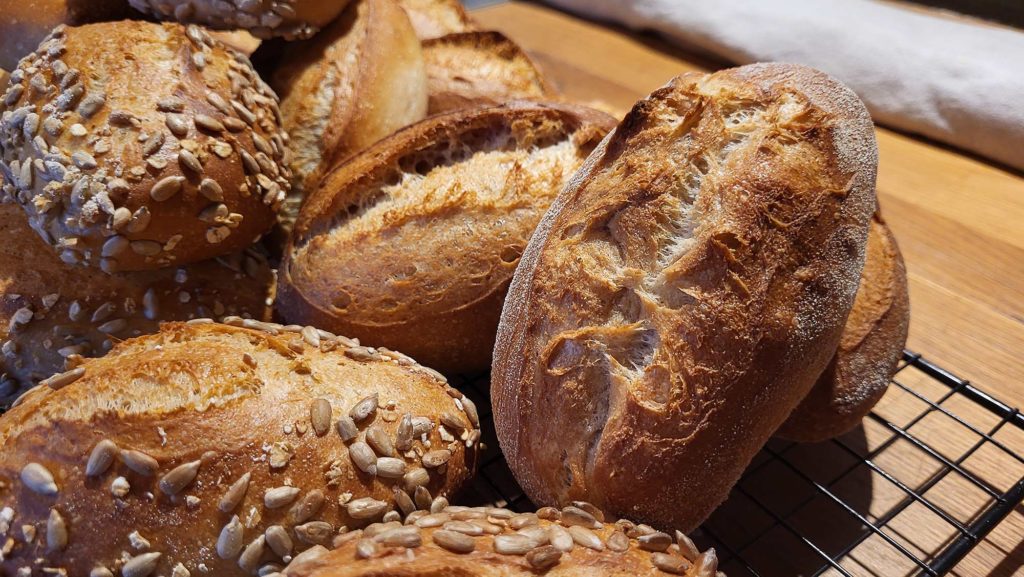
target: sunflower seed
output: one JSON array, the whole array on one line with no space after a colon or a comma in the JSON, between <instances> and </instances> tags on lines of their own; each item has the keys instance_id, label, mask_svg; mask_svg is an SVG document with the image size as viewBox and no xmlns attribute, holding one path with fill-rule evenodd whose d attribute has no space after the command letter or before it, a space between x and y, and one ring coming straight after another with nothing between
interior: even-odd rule
<instances>
[{"instance_id":1,"label":"sunflower seed","mask_svg":"<svg viewBox=\"0 0 1024 577\"><path fill-rule=\"evenodd\" d=\"M402 513L407 516L416 511L416 507L411 496L406 492L395 486L393 490L394 499L396 504Z\"/></svg>"},{"instance_id":2,"label":"sunflower seed","mask_svg":"<svg viewBox=\"0 0 1024 577\"><path fill-rule=\"evenodd\" d=\"M418 547L422 545L422 536L419 528L415 526L406 526L390 529L376 536L375 540L387 546L397 547L414 548Z\"/></svg>"},{"instance_id":3,"label":"sunflower seed","mask_svg":"<svg viewBox=\"0 0 1024 577\"><path fill-rule=\"evenodd\" d=\"M218 509L222 512L227 513L233 511L241 502L246 494L251 477L251 473L247 472L234 483L230 487L219 502Z\"/></svg>"},{"instance_id":4,"label":"sunflower seed","mask_svg":"<svg viewBox=\"0 0 1024 577\"><path fill-rule=\"evenodd\" d=\"M251 136L253 141L254 146L261 152L269 156L274 156L274 152L269 142L257 133L253 132Z\"/></svg>"},{"instance_id":5,"label":"sunflower seed","mask_svg":"<svg viewBox=\"0 0 1024 577\"><path fill-rule=\"evenodd\" d=\"M148 207L143 206L136 210L132 216L130 222L125 226L125 230L130 233L142 233L148 226L151 219L151 214Z\"/></svg>"},{"instance_id":6,"label":"sunflower seed","mask_svg":"<svg viewBox=\"0 0 1024 577\"><path fill-rule=\"evenodd\" d=\"M306 522L318 513L321 509L325 501L324 493L318 489L314 489L307 493L293 508L290 514L295 523L300 524Z\"/></svg>"},{"instance_id":7,"label":"sunflower seed","mask_svg":"<svg viewBox=\"0 0 1024 577\"><path fill-rule=\"evenodd\" d=\"M410 413L405 413L402 417L397 428L395 446L400 451L407 451L412 448L414 438L413 434L412 417Z\"/></svg>"},{"instance_id":8,"label":"sunflower seed","mask_svg":"<svg viewBox=\"0 0 1024 577\"><path fill-rule=\"evenodd\" d=\"M435 513L443 511L449 506L448 500L443 496L437 496L432 502L430 508L430 513Z\"/></svg>"},{"instance_id":9,"label":"sunflower seed","mask_svg":"<svg viewBox=\"0 0 1024 577\"><path fill-rule=\"evenodd\" d=\"M183 100L177 97L169 96L160 99L157 103L157 109L162 112L175 112L179 113L184 111L186 103Z\"/></svg>"},{"instance_id":10,"label":"sunflower seed","mask_svg":"<svg viewBox=\"0 0 1024 577\"><path fill-rule=\"evenodd\" d=\"M243 546L243 528L237 515L235 515L222 529L216 544L217 553L220 558L226 560L231 559L238 555Z\"/></svg>"},{"instance_id":11,"label":"sunflower seed","mask_svg":"<svg viewBox=\"0 0 1024 577\"><path fill-rule=\"evenodd\" d=\"M322 436L326 434L330 428L332 417L332 408L330 402L322 398L314 400L311 404L310 409L310 417L312 426L317 436Z\"/></svg>"},{"instance_id":12,"label":"sunflower seed","mask_svg":"<svg viewBox=\"0 0 1024 577\"><path fill-rule=\"evenodd\" d=\"M607 547L611 550L617 552L623 552L629 549L629 539L622 531L614 531L609 537L607 541Z\"/></svg>"},{"instance_id":13,"label":"sunflower seed","mask_svg":"<svg viewBox=\"0 0 1024 577\"><path fill-rule=\"evenodd\" d=\"M97 168L97 162L93 156L87 152L83 151L76 151L71 156L73 164L79 168L85 170L91 170Z\"/></svg>"},{"instance_id":14,"label":"sunflower seed","mask_svg":"<svg viewBox=\"0 0 1024 577\"><path fill-rule=\"evenodd\" d=\"M47 552L51 553L64 550L67 546L68 542L68 532L66 522L56 509L51 509L49 515L47 522L46 534Z\"/></svg>"},{"instance_id":15,"label":"sunflower seed","mask_svg":"<svg viewBox=\"0 0 1024 577\"><path fill-rule=\"evenodd\" d=\"M58 494L58 488L50 471L40 464L34 462L26 465L20 472L20 478L27 488L36 493L42 495L50 496Z\"/></svg>"},{"instance_id":16,"label":"sunflower seed","mask_svg":"<svg viewBox=\"0 0 1024 577\"><path fill-rule=\"evenodd\" d=\"M248 125L244 122L236 118L232 117L225 117L222 121L225 126L229 131L234 132L241 132L247 129Z\"/></svg>"},{"instance_id":17,"label":"sunflower seed","mask_svg":"<svg viewBox=\"0 0 1024 577\"><path fill-rule=\"evenodd\" d=\"M358 436L358 427L349 415L343 415L336 424L336 428L343 442L348 442L354 439Z\"/></svg>"},{"instance_id":18,"label":"sunflower seed","mask_svg":"<svg viewBox=\"0 0 1024 577\"><path fill-rule=\"evenodd\" d=\"M482 536L485 531L481 526L473 524L467 521L457 520L453 520L443 523L443 529L471 536Z\"/></svg>"},{"instance_id":19,"label":"sunflower seed","mask_svg":"<svg viewBox=\"0 0 1024 577\"><path fill-rule=\"evenodd\" d=\"M178 494L196 478L201 462L197 460L192 462L183 464L170 471L161 478L159 482L159 487L166 495L171 496Z\"/></svg>"},{"instance_id":20,"label":"sunflower seed","mask_svg":"<svg viewBox=\"0 0 1024 577\"><path fill-rule=\"evenodd\" d=\"M119 450L116 444L108 439L104 439L97 444L93 449L87 462L86 469L86 476L93 477L101 475L107 471L113 462Z\"/></svg>"},{"instance_id":21,"label":"sunflower seed","mask_svg":"<svg viewBox=\"0 0 1024 577\"><path fill-rule=\"evenodd\" d=\"M224 114L230 114L232 109L228 103L216 92L208 92L206 97L208 102Z\"/></svg>"},{"instance_id":22,"label":"sunflower seed","mask_svg":"<svg viewBox=\"0 0 1024 577\"><path fill-rule=\"evenodd\" d=\"M368 397L364 398L357 403L348 414L355 422L365 421L369 416L377 412L377 407L380 397L376 392Z\"/></svg>"},{"instance_id":23,"label":"sunflower seed","mask_svg":"<svg viewBox=\"0 0 1024 577\"><path fill-rule=\"evenodd\" d=\"M415 503L419 509L426 510L430 508L432 501L432 496L425 486L420 486L415 489L413 497Z\"/></svg>"},{"instance_id":24,"label":"sunflower seed","mask_svg":"<svg viewBox=\"0 0 1024 577\"><path fill-rule=\"evenodd\" d=\"M240 118L250 125L254 123L257 119L255 115L247 107L237 100L232 100L231 105Z\"/></svg>"},{"instance_id":25,"label":"sunflower seed","mask_svg":"<svg viewBox=\"0 0 1024 577\"><path fill-rule=\"evenodd\" d=\"M715 577L718 565L718 561L716 552L712 547L700 555L694 563L697 567L696 577Z\"/></svg>"},{"instance_id":26,"label":"sunflower seed","mask_svg":"<svg viewBox=\"0 0 1024 577\"><path fill-rule=\"evenodd\" d=\"M441 529L434 532L431 536L434 543L447 550L456 553L464 554L473 552L475 549L475 539L465 534L454 531Z\"/></svg>"},{"instance_id":27,"label":"sunflower seed","mask_svg":"<svg viewBox=\"0 0 1024 577\"><path fill-rule=\"evenodd\" d=\"M155 201L162 202L168 200L180 192L185 181L184 176L168 176L157 182L150 190L150 195Z\"/></svg>"},{"instance_id":28,"label":"sunflower seed","mask_svg":"<svg viewBox=\"0 0 1024 577\"><path fill-rule=\"evenodd\" d=\"M686 535L680 531L675 531L676 541L682 555L690 561L694 561L700 556L700 551L692 540Z\"/></svg>"},{"instance_id":29,"label":"sunflower seed","mask_svg":"<svg viewBox=\"0 0 1024 577\"><path fill-rule=\"evenodd\" d=\"M189 125L187 120L182 114L167 114L165 119L167 128L180 139L188 135L189 129Z\"/></svg>"},{"instance_id":30,"label":"sunflower seed","mask_svg":"<svg viewBox=\"0 0 1024 577\"><path fill-rule=\"evenodd\" d=\"M509 555L524 555L533 548L533 542L528 538L521 535L511 534L513 535L499 535L494 538L493 545L494 551L500 554Z\"/></svg>"},{"instance_id":31,"label":"sunflower seed","mask_svg":"<svg viewBox=\"0 0 1024 577\"><path fill-rule=\"evenodd\" d=\"M370 539L360 539L356 545L356 558L365 559L372 557L376 551L376 544Z\"/></svg>"},{"instance_id":32,"label":"sunflower seed","mask_svg":"<svg viewBox=\"0 0 1024 577\"><path fill-rule=\"evenodd\" d=\"M244 150L240 150L239 153L242 159L243 165L247 174L259 175L261 173L261 169L254 157Z\"/></svg>"},{"instance_id":33,"label":"sunflower seed","mask_svg":"<svg viewBox=\"0 0 1024 577\"><path fill-rule=\"evenodd\" d=\"M652 562L655 567L660 570L667 573L679 575L683 575L691 565L683 558L670 555L663 553L653 553L651 557Z\"/></svg>"},{"instance_id":34,"label":"sunflower seed","mask_svg":"<svg viewBox=\"0 0 1024 577\"><path fill-rule=\"evenodd\" d=\"M308 545L327 545L331 540L331 538L334 534L334 527L329 523L322 521L313 521L295 527L295 535L299 540Z\"/></svg>"},{"instance_id":35,"label":"sunflower seed","mask_svg":"<svg viewBox=\"0 0 1024 577\"><path fill-rule=\"evenodd\" d=\"M572 536L567 530L560 526L555 524L548 526L549 537L549 541L551 545L564 552L570 552L574 547L574 541Z\"/></svg>"},{"instance_id":36,"label":"sunflower seed","mask_svg":"<svg viewBox=\"0 0 1024 577\"><path fill-rule=\"evenodd\" d=\"M204 178L199 185L199 192L206 198L215 202L220 202L224 200L223 189L215 180L208 178Z\"/></svg>"},{"instance_id":37,"label":"sunflower seed","mask_svg":"<svg viewBox=\"0 0 1024 577\"><path fill-rule=\"evenodd\" d=\"M107 568L102 566L100 567L96 567L91 570L88 577L114 577L114 573Z\"/></svg>"},{"instance_id":38,"label":"sunflower seed","mask_svg":"<svg viewBox=\"0 0 1024 577\"><path fill-rule=\"evenodd\" d=\"M446 412L441 415L440 419L443 424L454 431L460 431L466 428L462 420L457 417L454 413Z\"/></svg>"},{"instance_id":39,"label":"sunflower seed","mask_svg":"<svg viewBox=\"0 0 1024 577\"><path fill-rule=\"evenodd\" d=\"M68 371L59 373L41 381L40 385L48 387L54 390L58 390L76 381L85 374L85 367L79 367Z\"/></svg>"},{"instance_id":40,"label":"sunflower seed","mask_svg":"<svg viewBox=\"0 0 1024 577\"><path fill-rule=\"evenodd\" d=\"M423 455L421 460L424 467L432 469L439 467L447 463L452 458L452 451L445 449L441 449L428 452Z\"/></svg>"},{"instance_id":41,"label":"sunflower seed","mask_svg":"<svg viewBox=\"0 0 1024 577\"><path fill-rule=\"evenodd\" d=\"M382 457L377 459L376 463L377 471L377 475L383 478L402 478L406 470L406 464L402 459L387 457Z\"/></svg>"},{"instance_id":42,"label":"sunflower seed","mask_svg":"<svg viewBox=\"0 0 1024 577\"><path fill-rule=\"evenodd\" d=\"M101 109L105 103L105 95L102 93L93 93L83 99L80 103L77 110L80 115L85 118L90 118L96 114Z\"/></svg>"},{"instance_id":43,"label":"sunflower seed","mask_svg":"<svg viewBox=\"0 0 1024 577\"><path fill-rule=\"evenodd\" d=\"M191 152L185 149L183 149L178 152L178 160L181 165L196 174L202 174L203 170L203 166L199 159Z\"/></svg>"},{"instance_id":44,"label":"sunflower seed","mask_svg":"<svg viewBox=\"0 0 1024 577\"><path fill-rule=\"evenodd\" d=\"M560 520L563 525L568 526L580 526L595 529L601 528L601 524L596 520L594 516L582 509L574 506L568 506L562 509Z\"/></svg>"},{"instance_id":45,"label":"sunflower seed","mask_svg":"<svg viewBox=\"0 0 1024 577\"><path fill-rule=\"evenodd\" d=\"M563 552L553 546L548 545L534 548L526 554L526 560L532 569L540 571L545 571L555 566L560 562Z\"/></svg>"},{"instance_id":46,"label":"sunflower seed","mask_svg":"<svg viewBox=\"0 0 1024 577\"><path fill-rule=\"evenodd\" d=\"M376 456L368 444L360 441L353 443L349 448L350 457L358 468L363 472L372 475L377 475Z\"/></svg>"},{"instance_id":47,"label":"sunflower seed","mask_svg":"<svg viewBox=\"0 0 1024 577\"><path fill-rule=\"evenodd\" d=\"M528 526L538 525L539 519L535 513L525 513L523 514L517 515L509 519L509 527L514 530L518 530Z\"/></svg>"},{"instance_id":48,"label":"sunflower seed","mask_svg":"<svg viewBox=\"0 0 1024 577\"><path fill-rule=\"evenodd\" d=\"M604 546L599 537L591 530L583 526L573 525L568 528L569 533L572 537L574 542L580 546L599 551L604 550Z\"/></svg>"},{"instance_id":49,"label":"sunflower seed","mask_svg":"<svg viewBox=\"0 0 1024 577\"><path fill-rule=\"evenodd\" d=\"M287 486L272 488L267 490L264 495L264 506L269 509L274 509L286 506L290 504L296 499L300 492L299 488Z\"/></svg>"},{"instance_id":50,"label":"sunflower seed","mask_svg":"<svg viewBox=\"0 0 1024 577\"><path fill-rule=\"evenodd\" d=\"M266 540L264 535L260 535L243 550L238 561L238 566L245 572L249 574L255 573L259 567L259 562L264 553L266 548L265 544Z\"/></svg>"},{"instance_id":51,"label":"sunflower seed","mask_svg":"<svg viewBox=\"0 0 1024 577\"><path fill-rule=\"evenodd\" d=\"M346 506L347 514L354 519L361 520L365 520L378 518L383 515L388 507L386 502L367 497L350 501Z\"/></svg>"},{"instance_id":52,"label":"sunflower seed","mask_svg":"<svg viewBox=\"0 0 1024 577\"><path fill-rule=\"evenodd\" d=\"M417 467L409 470L403 477L403 486L407 492L415 491L416 487L423 486L429 483L429 474L427 470L421 467Z\"/></svg>"},{"instance_id":53,"label":"sunflower seed","mask_svg":"<svg viewBox=\"0 0 1024 577\"><path fill-rule=\"evenodd\" d=\"M466 414L474 428L480 428L480 424L479 417L475 403L470 400L468 396L464 396L461 400L463 410Z\"/></svg>"},{"instance_id":54,"label":"sunflower seed","mask_svg":"<svg viewBox=\"0 0 1024 577\"><path fill-rule=\"evenodd\" d=\"M654 532L649 534L640 536L638 539L639 547L644 550L654 552L665 552L672 543L672 538L668 534L661 532Z\"/></svg>"},{"instance_id":55,"label":"sunflower seed","mask_svg":"<svg viewBox=\"0 0 1024 577\"><path fill-rule=\"evenodd\" d=\"M433 430L434 426L430 418L426 417L415 417L412 419L413 433L413 437L421 437L428 434Z\"/></svg>"},{"instance_id":56,"label":"sunflower seed","mask_svg":"<svg viewBox=\"0 0 1024 577\"><path fill-rule=\"evenodd\" d=\"M274 525L267 528L265 535L267 544L276 555L283 558L292 554L294 544L286 529L279 525Z\"/></svg>"},{"instance_id":57,"label":"sunflower seed","mask_svg":"<svg viewBox=\"0 0 1024 577\"><path fill-rule=\"evenodd\" d=\"M122 577L147 577L155 571L158 561L162 554L158 552L149 552L133 557L127 561L121 570Z\"/></svg>"},{"instance_id":58,"label":"sunflower seed","mask_svg":"<svg viewBox=\"0 0 1024 577\"><path fill-rule=\"evenodd\" d=\"M194 119L196 126L209 132L220 133L225 132L225 127L223 123L211 116L204 114L197 114Z\"/></svg>"},{"instance_id":59,"label":"sunflower seed","mask_svg":"<svg viewBox=\"0 0 1024 577\"><path fill-rule=\"evenodd\" d=\"M144 157L147 157L153 155L161 149L165 141L165 137L164 133L158 131L151 135L142 145L142 150Z\"/></svg>"},{"instance_id":60,"label":"sunflower seed","mask_svg":"<svg viewBox=\"0 0 1024 577\"><path fill-rule=\"evenodd\" d=\"M371 425L367 430L365 435L366 441L377 454L386 457L395 457L397 453L389 435L381 428L375 425Z\"/></svg>"},{"instance_id":61,"label":"sunflower seed","mask_svg":"<svg viewBox=\"0 0 1024 577\"><path fill-rule=\"evenodd\" d=\"M122 450L120 454L121 459L129 469L143 476L151 476L155 474L159 467L157 460L147 454L134 450Z\"/></svg>"}]
</instances>

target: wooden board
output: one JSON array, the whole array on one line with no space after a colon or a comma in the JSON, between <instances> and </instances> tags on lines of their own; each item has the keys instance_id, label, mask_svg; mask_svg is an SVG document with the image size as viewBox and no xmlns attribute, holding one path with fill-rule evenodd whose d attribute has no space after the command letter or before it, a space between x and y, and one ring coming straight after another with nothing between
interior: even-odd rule
<instances>
[{"instance_id":1,"label":"wooden board","mask_svg":"<svg viewBox=\"0 0 1024 577\"><path fill-rule=\"evenodd\" d=\"M954 151L881 128L877 131L880 151L878 193L883 212L898 239L907 261L913 317L908 346L1016 407L1024 403L1024 178ZM511 2L476 10L471 14L483 27L500 30L525 47L566 96L623 114L635 100L683 71L711 69L721 65L687 54L657 40L575 18L535 4ZM1024 575L1024 509L1019 508L958 566L954 574L966 577ZM917 571L880 539L869 539L850 554L847 569L863 575L912 575ZM944 542L930 513L911 506L893 521L893 530L919 555L940 549ZM977 475L994 484L1024 475L1024 467L996 451L980 452L967 460ZM853 493L869 498L867 510L882 512L893 497L891 484L874 477L852 475ZM927 475L934 463L922 461L919 453L895 443L878 457L907 475ZM969 516L976 511L978 497L954 480L943 480L941 497L950 514ZM911 433L927 435L955 454L964 431L930 417L911 428ZM852 434L850 441L869 450L882 444L893 435L870 423ZM878 409L897 416L921 411L907 395L890 392ZM955 410L974 423L992 418L974 405L965 402ZM1024 436L1004 431L1010 447L1024 452ZM926 377L907 373L908 385L933 386ZM831 532L830 515L818 515L818 531ZM764 536L768 543L777 538L781 549L786 534ZM736 524L756 525L741 511ZM767 559L793 570L792 562Z\"/></svg>"}]
</instances>

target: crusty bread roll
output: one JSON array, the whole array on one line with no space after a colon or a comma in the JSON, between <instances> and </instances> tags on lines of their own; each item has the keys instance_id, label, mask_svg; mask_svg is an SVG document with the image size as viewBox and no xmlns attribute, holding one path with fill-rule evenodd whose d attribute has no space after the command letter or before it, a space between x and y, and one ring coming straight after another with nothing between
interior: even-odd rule
<instances>
[{"instance_id":1,"label":"crusty bread roll","mask_svg":"<svg viewBox=\"0 0 1024 577\"><path fill-rule=\"evenodd\" d=\"M133 8L156 18L198 24L217 29L243 29L260 38L281 37L290 40L309 38L336 18L350 1L348 0L129 0Z\"/></svg>"},{"instance_id":2,"label":"crusty bread roll","mask_svg":"<svg viewBox=\"0 0 1024 577\"><path fill-rule=\"evenodd\" d=\"M476 465L478 432L475 407L433 373L400 354L357 346L353 341L314 329L245 322L257 330L191 322L165 324L160 333L123 342L105 357L90 360L58 381L29 393L0 422L0 532L7 540L0 570L10 576L25 566L42 575L42 567L59 567L72 576L121 574L125 577L191 575L241 576L271 570L312 545L330 543L336 534L427 507L438 506L467 479Z\"/></svg>"},{"instance_id":3,"label":"crusty bread roll","mask_svg":"<svg viewBox=\"0 0 1024 577\"><path fill-rule=\"evenodd\" d=\"M0 367L4 376L0 379L0 407L6 407L26 388L57 373L77 366L82 358L101 355L122 339L158 331L159 321L234 315L269 321L269 301L275 278L265 257L252 249L213 260L175 268L108 275L98 271L64 265L29 227L20 208L11 204L0 204Z\"/></svg>"},{"instance_id":4,"label":"crusty bread roll","mask_svg":"<svg viewBox=\"0 0 1024 577\"><path fill-rule=\"evenodd\" d=\"M865 261L857 294L838 347L830 363L813 388L783 424L776 435L794 441L817 442L838 436L856 427L885 393L903 351L909 328L909 298L905 267L896 240L877 212L869 232Z\"/></svg>"},{"instance_id":5,"label":"crusty bread roll","mask_svg":"<svg viewBox=\"0 0 1024 577\"><path fill-rule=\"evenodd\" d=\"M436 114L460 108L484 105L494 105L516 99L541 99L554 96L555 92L545 81L541 73L521 48L498 31L456 33L423 42L428 88L428 114Z\"/></svg>"},{"instance_id":6,"label":"crusty bread roll","mask_svg":"<svg viewBox=\"0 0 1024 577\"><path fill-rule=\"evenodd\" d=\"M34 229L57 250L65 263L95 265L108 272L152 269L199 261L244 249L275 223L275 213L289 186L290 174L283 163L286 134L280 130L276 96L258 77L245 57L215 42L200 28L122 21L56 29L34 54L21 62L0 104L0 164L9 182L4 191L24 208Z\"/></svg>"},{"instance_id":7,"label":"crusty bread roll","mask_svg":"<svg viewBox=\"0 0 1024 577\"><path fill-rule=\"evenodd\" d=\"M502 301L523 248L551 200L615 122L603 113L580 107L525 102L434 117L402 131L359 154L327 176L319 189L307 198L281 266L278 309L289 322L313 324L361 338L369 344L404 350L425 364L445 372L472 372L488 368Z\"/></svg>"},{"instance_id":8,"label":"crusty bread roll","mask_svg":"<svg viewBox=\"0 0 1024 577\"><path fill-rule=\"evenodd\" d=\"M498 438L516 478L536 504L551 505L584 498L612 515L626 515L659 527L694 528L722 501L749 462L813 386L835 350L857 289L870 217L875 208L876 147L869 113L849 89L820 72L797 65L763 64L724 70L711 75L683 74L636 104L562 191L533 236L514 277L501 318L492 373L492 396Z\"/></svg>"},{"instance_id":9,"label":"crusty bread roll","mask_svg":"<svg viewBox=\"0 0 1024 577\"><path fill-rule=\"evenodd\" d=\"M294 219L304 194L315 188L324 174L340 160L402 127L425 117L427 103L426 80L421 49L406 15L393 0L355 0L335 23L311 41L288 46L274 76L274 85L282 99L281 108L285 125L291 137L292 167L295 183L293 193L285 209L285 219Z\"/></svg>"},{"instance_id":10,"label":"crusty bread roll","mask_svg":"<svg viewBox=\"0 0 1024 577\"><path fill-rule=\"evenodd\" d=\"M678 531L673 535L627 521L602 522L588 511L597 511L585 503L577 503L562 510L547 508L535 513L517 513L499 508L450 506L431 513L419 512L407 518L404 525L380 523L340 536L335 550L311 549L286 568L283 575L290 577L523 577L541 574L551 577L663 577L667 575L685 575L691 577L716 577L718 561L713 548L701 553L690 539Z\"/></svg>"},{"instance_id":11,"label":"crusty bread roll","mask_svg":"<svg viewBox=\"0 0 1024 577\"><path fill-rule=\"evenodd\" d=\"M460 0L398 0L402 7L407 12L418 37L422 40L437 38L450 34L470 31L477 28L464 9Z\"/></svg>"},{"instance_id":12,"label":"crusty bread roll","mask_svg":"<svg viewBox=\"0 0 1024 577\"><path fill-rule=\"evenodd\" d=\"M0 68L13 69L17 67L19 60L34 51L42 40L57 26L62 24L77 25L93 22L130 18L133 13L128 4L128 0L0 0Z\"/></svg>"}]
</instances>

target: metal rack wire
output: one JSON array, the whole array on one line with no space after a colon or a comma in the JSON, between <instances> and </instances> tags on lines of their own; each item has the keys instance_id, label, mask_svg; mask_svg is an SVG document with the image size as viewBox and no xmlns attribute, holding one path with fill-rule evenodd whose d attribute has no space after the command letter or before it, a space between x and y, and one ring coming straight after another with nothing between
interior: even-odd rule
<instances>
[{"instance_id":1,"label":"metal rack wire","mask_svg":"<svg viewBox=\"0 0 1024 577\"><path fill-rule=\"evenodd\" d=\"M826 443L808 445L772 440L752 463L726 503L694 535L698 544L717 548L723 569L730 577L788 575L896 575L936 577L947 574L1024 499L1024 414L918 355L907 350L885 398L857 430ZM484 441L492 448L467 499L526 511L534 507L516 483L497 447L488 409L484 411ZM482 408L489 407L487 378L470 381L464 389ZM1000 480L987 478L992 470L999 470Z\"/></svg>"}]
</instances>

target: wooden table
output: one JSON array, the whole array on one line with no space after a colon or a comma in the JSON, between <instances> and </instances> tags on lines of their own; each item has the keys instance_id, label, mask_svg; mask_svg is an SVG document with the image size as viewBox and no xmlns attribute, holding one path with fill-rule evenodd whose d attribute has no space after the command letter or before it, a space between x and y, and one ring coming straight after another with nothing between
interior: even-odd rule
<instances>
[{"instance_id":1,"label":"wooden table","mask_svg":"<svg viewBox=\"0 0 1024 577\"><path fill-rule=\"evenodd\" d=\"M1024 405L1024 178L964 154L879 127L877 132L880 151L878 194L883 213L899 241L907 263L912 307L909 347L1014 406ZM653 39L592 23L534 4L511 2L479 9L471 14L482 27L500 30L524 46L567 97L586 102L596 101L621 114L639 98L683 71L706 70L714 65ZM955 574L966 577L1024 575L1024 509L1019 508L959 565ZM982 458L977 468L992 476L1011 474L999 460ZM866 426L861 434L869 447L884 442L886 433ZM856 565L868 575L906 574L903 569L879 572L866 561ZM889 394L878 410L902 411L900 399L890 400ZM959 498L954 488L949 510L968 507L966 496ZM1024 435L1005 442L1024 452ZM882 498L876 481L873 505ZM940 428L937 435L954 435ZM926 530L926 519L918 530Z\"/></svg>"}]
</instances>

